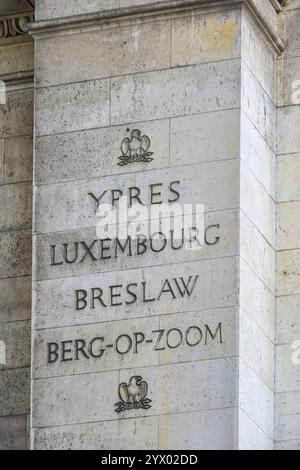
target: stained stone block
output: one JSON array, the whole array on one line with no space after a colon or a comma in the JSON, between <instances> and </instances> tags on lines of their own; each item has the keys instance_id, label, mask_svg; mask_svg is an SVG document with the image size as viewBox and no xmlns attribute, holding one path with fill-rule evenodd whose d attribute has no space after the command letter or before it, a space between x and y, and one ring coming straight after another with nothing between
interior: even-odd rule
<instances>
[{"instance_id":1,"label":"stained stone block","mask_svg":"<svg viewBox=\"0 0 300 470\"><path fill-rule=\"evenodd\" d=\"M0 323L7 322L29 320L31 317L31 277L18 277L16 278L0 279L0 289L1 293L0 300Z\"/></svg>"},{"instance_id":2,"label":"stained stone block","mask_svg":"<svg viewBox=\"0 0 300 470\"><path fill-rule=\"evenodd\" d=\"M300 250L289 250L287 251L279 251L277 254L277 295L292 295L300 293L299 278L300 280Z\"/></svg>"},{"instance_id":3,"label":"stained stone block","mask_svg":"<svg viewBox=\"0 0 300 470\"><path fill-rule=\"evenodd\" d=\"M28 119L28 116L31 116L33 112L33 91L30 89L21 90L11 91L7 93L7 103L0 106L0 137L23 135L31 135L33 125L31 119Z\"/></svg>"},{"instance_id":4,"label":"stained stone block","mask_svg":"<svg viewBox=\"0 0 300 470\"><path fill-rule=\"evenodd\" d=\"M241 146L240 153L243 166L246 165L256 178L262 185L267 193L270 195L273 200L276 200L276 183L275 179L276 167L276 162L275 155L265 140L244 112L242 111L240 115L241 123L241 134L240 132Z\"/></svg>"},{"instance_id":5,"label":"stained stone block","mask_svg":"<svg viewBox=\"0 0 300 470\"><path fill-rule=\"evenodd\" d=\"M236 305L237 301L236 282L236 266L234 257L210 262L206 261L182 264L172 268L172 279L170 275L171 266L162 266L101 274L90 276L82 276L38 282L34 284L34 327L39 329L104 321L117 320L185 312L190 311L190 304L196 305L200 312L206 309L226 307ZM124 291L129 284L137 283L137 279L142 279L145 284L145 298L143 288L144 284L137 287L134 293L138 296L136 303L129 305L124 303L128 298L122 300L122 305L107 308L100 304L97 308L93 308L89 300L85 309L82 303L77 304L81 310L73 311L76 307L76 296L75 292L83 289L91 295L91 288L99 287L106 290L105 302L107 302L110 290L108 286L123 285L118 291ZM163 306L160 301L143 302L143 299L157 298L165 282L169 277L171 284L176 289L175 277L181 287L180 277L188 287L191 294L182 297L175 290L176 302L174 302L173 295L163 295ZM82 293L77 293L79 298Z\"/></svg>"},{"instance_id":6,"label":"stained stone block","mask_svg":"<svg viewBox=\"0 0 300 470\"><path fill-rule=\"evenodd\" d=\"M105 241L101 242L95 235L94 230L83 230L79 232L74 231L40 236L35 239L35 248L37 255L42 262L34 274L35 280L52 279L66 276L96 274L100 271L105 272L150 266L174 264L174 250L170 246L171 241L164 238L159 246L149 241L139 254L140 245L138 240L127 242L125 254L115 242ZM228 242L224 236L224 245L221 241L215 245L206 245L199 250L191 250L181 249L176 250L176 263L182 263L192 261L226 257L237 255L237 249L233 239ZM93 245L96 256L86 258L86 247ZM61 258L65 253L68 245L69 255L68 260L75 262L67 263ZM76 256L78 246L78 257ZM85 240L84 244L80 240Z\"/></svg>"},{"instance_id":7,"label":"stained stone block","mask_svg":"<svg viewBox=\"0 0 300 470\"><path fill-rule=\"evenodd\" d=\"M281 86L279 92L279 100L281 106L287 106L297 104L299 104L300 100L300 90L299 92L300 84L300 48L298 57L286 58L282 65Z\"/></svg>"},{"instance_id":8,"label":"stained stone block","mask_svg":"<svg viewBox=\"0 0 300 470\"><path fill-rule=\"evenodd\" d=\"M281 345L277 345L276 350L276 369L277 373L276 380L276 388L278 393L285 392L291 392L300 389L300 369L299 364L296 364L293 360L293 356L295 352L291 344L283 344Z\"/></svg>"},{"instance_id":9,"label":"stained stone block","mask_svg":"<svg viewBox=\"0 0 300 470\"><path fill-rule=\"evenodd\" d=\"M265 40L262 35L259 29L247 11L244 11L242 25L242 42L241 46L243 59L252 73L269 96L275 105L276 102L276 62L277 56L275 52Z\"/></svg>"},{"instance_id":10,"label":"stained stone block","mask_svg":"<svg viewBox=\"0 0 300 470\"><path fill-rule=\"evenodd\" d=\"M95 198L99 198L102 194L101 203L113 205L112 197L116 196L111 190L119 190L118 198L121 194L129 199L132 194L137 194L136 190L130 192L129 188L137 188L139 193L139 201L144 205L149 207L153 203L160 202L167 204L170 199L182 206L186 204L204 204L205 211L213 211L237 207L237 177L238 166L236 161L225 161L227 162L210 163L184 166L180 171L179 176L177 168L154 170L150 172L136 174L132 173L120 176L107 177L102 179L84 180L59 184L44 185L36 188L36 220L34 230L39 233L47 233L57 231L63 231L96 227L100 219L96 213L97 209ZM157 198L152 197L154 192L158 194ZM178 193L176 197L174 190Z\"/></svg>"},{"instance_id":11,"label":"stained stone block","mask_svg":"<svg viewBox=\"0 0 300 470\"><path fill-rule=\"evenodd\" d=\"M1 323L1 340L4 340L6 347L6 361L5 365L0 364L0 369L12 369L24 367L29 367L31 362L30 335L30 321L16 321L18 322Z\"/></svg>"},{"instance_id":12,"label":"stained stone block","mask_svg":"<svg viewBox=\"0 0 300 470\"><path fill-rule=\"evenodd\" d=\"M277 188L277 198L278 202L291 201L296 201L300 200L300 188L298 176L300 173L300 153L295 154L279 156L277 160L277 171L278 175L277 180L278 181Z\"/></svg>"},{"instance_id":13,"label":"stained stone block","mask_svg":"<svg viewBox=\"0 0 300 470\"><path fill-rule=\"evenodd\" d=\"M297 391L277 393L276 398L276 408L277 412L276 423L276 440L287 440L300 439L299 418L300 408L299 410L300 397L300 393L297 389Z\"/></svg>"},{"instance_id":14,"label":"stained stone block","mask_svg":"<svg viewBox=\"0 0 300 470\"><path fill-rule=\"evenodd\" d=\"M246 165L242 162L241 169L240 181L243 188L241 195L241 206L243 211L269 243L273 247L275 248L276 242L276 229L275 222L276 206L275 202L253 175L248 169Z\"/></svg>"},{"instance_id":15,"label":"stained stone block","mask_svg":"<svg viewBox=\"0 0 300 470\"><path fill-rule=\"evenodd\" d=\"M0 416L5 416L25 414L29 412L29 403L30 381L30 372L29 368L19 368L21 369L4 370L0 370Z\"/></svg>"},{"instance_id":16,"label":"stained stone block","mask_svg":"<svg viewBox=\"0 0 300 470\"><path fill-rule=\"evenodd\" d=\"M175 118L171 119L170 152L170 165L174 166L205 162L212 160L220 160L234 158L238 158L240 151L240 110L230 110ZM211 131L213 126L216 138L211 139ZM185 141L184 146L182 140L184 135Z\"/></svg>"},{"instance_id":17,"label":"stained stone block","mask_svg":"<svg viewBox=\"0 0 300 470\"><path fill-rule=\"evenodd\" d=\"M2 184L4 180L5 168L5 163L4 146L4 139L0 139L0 183Z\"/></svg>"},{"instance_id":18,"label":"stained stone block","mask_svg":"<svg viewBox=\"0 0 300 470\"><path fill-rule=\"evenodd\" d=\"M300 122L300 106L289 106L287 107L283 107L278 109L277 114L277 148L278 154L285 154L296 153L300 151L300 133L295 131L295 126L290 124L293 123L295 124Z\"/></svg>"},{"instance_id":19,"label":"stained stone block","mask_svg":"<svg viewBox=\"0 0 300 470\"><path fill-rule=\"evenodd\" d=\"M31 226L32 200L32 187L31 183L21 183L19 184L15 184L0 186L0 200L2 201L0 209L1 230L5 230L13 228L16 229L23 229Z\"/></svg>"},{"instance_id":20,"label":"stained stone block","mask_svg":"<svg viewBox=\"0 0 300 470\"><path fill-rule=\"evenodd\" d=\"M5 167L3 179L3 183L12 183L28 181L32 181L32 176L33 144L31 136L24 136L20 137L13 137L5 139Z\"/></svg>"},{"instance_id":21,"label":"stained stone block","mask_svg":"<svg viewBox=\"0 0 300 470\"><path fill-rule=\"evenodd\" d=\"M293 341L297 341L300 337L300 325L298 321L299 316L300 302L300 295L293 295L289 296L277 297L277 311L276 322L277 326L276 330L277 338L277 344L291 343Z\"/></svg>"},{"instance_id":22,"label":"stained stone block","mask_svg":"<svg viewBox=\"0 0 300 470\"><path fill-rule=\"evenodd\" d=\"M267 436L272 440L274 433L274 416L273 412L274 408L274 393L262 381L245 362L241 358L240 367L240 405L242 409ZM260 398L258 401L253 394L253 389Z\"/></svg>"},{"instance_id":23,"label":"stained stone block","mask_svg":"<svg viewBox=\"0 0 300 470\"><path fill-rule=\"evenodd\" d=\"M274 295L266 286L258 276L242 258L240 261L240 280L242 288L240 290L239 297L239 301L242 308L264 333L267 336L274 341L275 339L275 320L274 316L275 304L275 299Z\"/></svg>"},{"instance_id":24,"label":"stained stone block","mask_svg":"<svg viewBox=\"0 0 300 470\"><path fill-rule=\"evenodd\" d=\"M35 181L37 185L45 183L49 183L86 178L92 178L125 173L129 179L128 173L135 173L169 166L169 119L145 123L136 123L134 127L140 130L142 135L147 135L151 142L151 149L154 159L149 162L140 162L122 166L117 165L121 152L120 146L124 138L130 137L133 127L121 126L95 129L52 136L40 137L35 140L35 152L37 157L35 167Z\"/></svg>"},{"instance_id":25,"label":"stained stone block","mask_svg":"<svg viewBox=\"0 0 300 470\"><path fill-rule=\"evenodd\" d=\"M157 366L161 364L173 364L232 356L236 355L234 331L236 311L232 309L222 309L201 313L201 320L198 312L167 316L162 318L156 317L88 325L80 327L73 327L39 331L34 334L34 347L36 351L36 366L32 373L35 379L104 371L111 370L119 370L137 367ZM81 339L78 344L77 338Z\"/></svg>"},{"instance_id":26,"label":"stained stone block","mask_svg":"<svg viewBox=\"0 0 300 470\"><path fill-rule=\"evenodd\" d=\"M274 363L273 359L274 353L274 344L254 323L248 316L247 314L242 311L240 313L240 338L242 338L240 345L240 355L241 357L253 371L262 382L268 387L270 391L274 391Z\"/></svg>"},{"instance_id":27,"label":"stained stone block","mask_svg":"<svg viewBox=\"0 0 300 470\"><path fill-rule=\"evenodd\" d=\"M240 252L241 256L264 283L273 294L275 293L275 253L274 249L260 233L255 226L243 212L240 213L241 233L241 250Z\"/></svg>"},{"instance_id":28,"label":"stained stone block","mask_svg":"<svg viewBox=\"0 0 300 470\"><path fill-rule=\"evenodd\" d=\"M276 150L276 118L275 105L252 73L252 71L242 62L242 71L241 104L242 109L267 142L274 153Z\"/></svg>"},{"instance_id":29,"label":"stained stone block","mask_svg":"<svg viewBox=\"0 0 300 470\"><path fill-rule=\"evenodd\" d=\"M273 440L266 435L261 429L260 427L256 425L250 417L242 410L240 410L239 415L239 430L240 428L239 449L242 450L273 450Z\"/></svg>"},{"instance_id":30,"label":"stained stone block","mask_svg":"<svg viewBox=\"0 0 300 470\"><path fill-rule=\"evenodd\" d=\"M291 11L287 11L284 15L286 35L287 35L287 55L293 57L298 57L300 52L299 24L300 20L300 10L298 4L297 9ZM297 5L293 5L293 7L295 6Z\"/></svg>"},{"instance_id":31,"label":"stained stone block","mask_svg":"<svg viewBox=\"0 0 300 470\"><path fill-rule=\"evenodd\" d=\"M300 219L299 215L300 207L300 200L295 202L290 202L278 204L277 213L277 246L279 250L298 249L300 248Z\"/></svg>"},{"instance_id":32,"label":"stained stone block","mask_svg":"<svg viewBox=\"0 0 300 470\"><path fill-rule=\"evenodd\" d=\"M119 7L119 0L86 0L83 2L80 0L68 0L67 2L59 0L51 0L51 3L47 0L36 0L36 19L39 20L66 17L81 14L85 14L92 13L103 10L107 10Z\"/></svg>"},{"instance_id":33,"label":"stained stone block","mask_svg":"<svg viewBox=\"0 0 300 470\"><path fill-rule=\"evenodd\" d=\"M31 230L24 230L22 231L4 232L0 233L0 255L1 261L0 278L4 278L18 276L23 276L31 274Z\"/></svg>"},{"instance_id":34,"label":"stained stone block","mask_svg":"<svg viewBox=\"0 0 300 470\"><path fill-rule=\"evenodd\" d=\"M160 22L146 23L142 28L140 24L120 28L104 29L99 31L68 35L61 37L54 36L38 42L36 59L39 64L36 80L38 86L45 86L103 78L112 76L123 75L158 69L167 68L170 63L170 22Z\"/></svg>"},{"instance_id":35,"label":"stained stone block","mask_svg":"<svg viewBox=\"0 0 300 470\"><path fill-rule=\"evenodd\" d=\"M7 45L0 47L0 75L10 74L21 71L23 72L32 71L33 69L33 42L27 42L27 43Z\"/></svg>"},{"instance_id":36,"label":"stained stone block","mask_svg":"<svg viewBox=\"0 0 300 470\"><path fill-rule=\"evenodd\" d=\"M197 449L206 450L211 450L215 449L222 450L228 449L234 447L234 433L231 432L234 426L235 409L230 408L228 409L223 409L185 413L170 414L161 416L159 422L159 443L161 449L172 449L193 450Z\"/></svg>"},{"instance_id":37,"label":"stained stone block","mask_svg":"<svg viewBox=\"0 0 300 470\"><path fill-rule=\"evenodd\" d=\"M236 58L240 57L240 12L232 11L226 12L209 13L205 15L195 15L181 18L177 18L172 21L172 66L180 66L205 62L212 62L216 60L222 60Z\"/></svg>"},{"instance_id":38,"label":"stained stone block","mask_svg":"<svg viewBox=\"0 0 300 470\"><path fill-rule=\"evenodd\" d=\"M158 417L154 416L134 419L83 424L40 429L33 430L35 449L50 450L113 450L117 449L122 450L131 450L158 449Z\"/></svg>"},{"instance_id":39,"label":"stained stone block","mask_svg":"<svg viewBox=\"0 0 300 470\"><path fill-rule=\"evenodd\" d=\"M19 415L21 416L0 417L0 450L24 450L26 447L26 415Z\"/></svg>"},{"instance_id":40,"label":"stained stone block","mask_svg":"<svg viewBox=\"0 0 300 470\"><path fill-rule=\"evenodd\" d=\"M277 451L284 450L300 450L300 440L289 440L291 441L287 441L275 442L274 446L274 450L279 450Z\"/></svg>"},{"instance_id":41,"label":"stained stone block","mask_svg":"<svg viewBox=\"0 0 300 470\"><path fill-rule=\"evenodd\" d=\"M235 358L228 359L171 365L165 365L140 369L106 372L95 374L87 374L36 380L34 386L33 397L36 401L36 406L33 413L33 427L44 427L56 425L113 420L119 419L117 414L114 410L118 397L118 387L120 382L127 382L133 375L140 375L151 384L148 395L152 402L152 407L147 411L147 416L154 416L158 414L172 413L232 407L237 403L232 385L236 376ZM145 410L131 410L130 418L136 418L144 416ZM161 392L166 389L173 390L173 394L166 394ZM58 403L64 403L64 406L57 406ZM89 395L89 402L85 399ZM189 382L189 387L185 386Z\"/></svg>"},{"instance_id":42,"label":"stained stone block","mask_svg":"<svg viewBox=\"0 0 300 470\"><path fill-rule=\"evenodd\" d=\"M109 125L109 80L99 80L54 87L44 88L37 90L35 95L36 117L36 136L76 131L91 128L103 127Z\"/></svg>"},{"instance_id":43,"label":"stained stone block","mask_svg":"<svg viewBox=\"0 0 300 470\"><path fill-rule=\"evenodd\" d=\"M120 124L126 122L135 122L149 119L154 119L234 108L239 106L239 87L240 65L238 60L231 60L156 72L152 72L125 77L111 79L112 88L111 95L111 116L112 124ZM128 102L128 97L132 98Z\"/></svg>"}]
</instances>

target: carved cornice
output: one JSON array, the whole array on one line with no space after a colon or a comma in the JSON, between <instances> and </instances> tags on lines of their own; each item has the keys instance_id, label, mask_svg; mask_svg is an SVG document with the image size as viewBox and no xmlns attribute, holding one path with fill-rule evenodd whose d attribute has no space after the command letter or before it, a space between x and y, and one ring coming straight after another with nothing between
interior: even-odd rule
<instances>
[{"instance_id":1,"label":"carved cornice","mask_svg":"<svg viewBox=\"0 0 300 470\"><path fill-rule=\"evenodd\" d=\"M34 15L29 13L21 16L14 17L8 18L0 18L0 39L14 38L20 36L26 35L28 32L27 25L34 21Z\"/></svg>"},{"instance_id":2,"label":"carved cornice","mask_svg":"<svg viewBox=\"0 0 300 470\"><path fill-rule=\"evenodd\" d=\"M88 14L84 14L67 17L39 21L28 25L29 33L35 37L40 37L47 36L55 32L62 34L68 31L73 31L84 28L91 29L112 23L116 21L122 21L147 18L163 15L175 14L190 11L197 9L226 7L231 8L244 5L250 9L260 23L262 28L276 49L281 53L284 49L284 45L281 39L278 35L276 26L269 21L263 14L258 2L253 0L167 0L159 3L142 4L137 6L123 8L119 8Z\"/></svg>"}]
</instances>

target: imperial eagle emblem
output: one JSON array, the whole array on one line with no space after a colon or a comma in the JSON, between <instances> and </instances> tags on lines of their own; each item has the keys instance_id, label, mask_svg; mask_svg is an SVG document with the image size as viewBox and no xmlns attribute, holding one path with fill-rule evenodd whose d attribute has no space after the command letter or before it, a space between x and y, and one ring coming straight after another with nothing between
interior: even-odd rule
<instances>
[{"instance_id":1,"label":"imperial eagle emblem","mask_svg":"<svg viewBox=\"0 0 300 470\"><path fill-rule=\"evenodd\" d=\"M121 150L122 154L119 158L120 162L117 164L121 167L130 163L139 162L149 162L154 159L150 157L154 153L149 151L150 146L151 142L148 136L145 135L141 136L141 131L137 129L133 129L131 133L131 138L126 138L122 141L121 146Z\"/></svg>"},{"instance_id":2,"label":"imperial eagle emblem","mask_svg":"<svg viewBox=\"0 0 300 470\"><path fill-rule=\"evenodd\" d=\"M142 377L138 376L134 376L130 379L128 384L122 382L119 386L119 398L122 400L114 405L118 408L114 410L119 413L126 410L135 409L147 409L151 407L151 400L148 398L146 398L148 391L148 386L146 382L142 380Z\"/></svg>"}]
</instances>

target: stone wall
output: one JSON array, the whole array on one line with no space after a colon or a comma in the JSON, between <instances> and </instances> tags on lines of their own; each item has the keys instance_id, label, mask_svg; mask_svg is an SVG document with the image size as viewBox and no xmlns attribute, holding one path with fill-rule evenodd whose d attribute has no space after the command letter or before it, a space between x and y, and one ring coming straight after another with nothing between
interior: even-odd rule
<instances>
[{"instance_id":1,"label":"stone wall","mask_svg":"<svg viewBox=\"0 0 300 470\"><path fill-rule=\"evenodd\" d=\"M278 66L278 107L277 150L278 154L277 165L277 250L277 336L276 361L276 449L300 449L300 410L299 406L300 398L300 371L299 358L300 322L299 316L300 298L300 188L299 180L300 170L300 134L299 129L300 115L300 0L294 0L287 5L281 18L282 28L286 37L287 47Z\"/></svg>"},{"instance_id":2,"label":"stone wall","mask_svg":"<svg viewBox=\"0 0 300 470\"><path fill-rule=\"evenodd\" d=\"M0 38L0 78L1 82L0 127L0 236L0 340L4 342L6 351L6 363L0 365L0 449L23 449L29 445L29 419L31 343L30 339L31 307L31 257L32 165L33 92L33 42L24 36L22 31L16 29L13 25L19 25L10 20L24 12L29 12L33 8L26 2L1 2L0 15L1 31L7 31L5 37Z\"/></svg>"}]
</instances>

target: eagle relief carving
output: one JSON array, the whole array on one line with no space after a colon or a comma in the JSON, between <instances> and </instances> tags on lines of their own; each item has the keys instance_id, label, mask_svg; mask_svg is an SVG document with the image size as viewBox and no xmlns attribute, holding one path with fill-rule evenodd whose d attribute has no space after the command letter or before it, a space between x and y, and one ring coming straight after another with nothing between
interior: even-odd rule
<instances>
[{"instance_id":1,"label":"eagle relief carving","mask_svg":"<svg viewBox=\"0 0 300 470\"><path fill-rule=\"evenodd\" d=\"M134 376L130 378L130 379L128 384L122 382L119 386L119 398L122 400L114 405L118 408L114 409L118 413L126 410L137 409L147 409L151 408L151 400L148 398L146 398L148 391L148 384L139 376Z\"/></svg>"},{"instance_id":2,"label":"eagle relief carving","mask_svg":"<svg viewBox=\"0 0 300 470\"><path fill-rule=\"evenodd\" d=\"M149 137L145 135L141 136L141 131L137 129L133 129L131 133L131 138L126 138L122 140L121 146L121 150L122 154L119 158L120 162L117 164L121 167L130 163L141 162L148 162L152 161L151 155L154 153L149 150L151 142Z\"/></svg>"}]
</instances>

